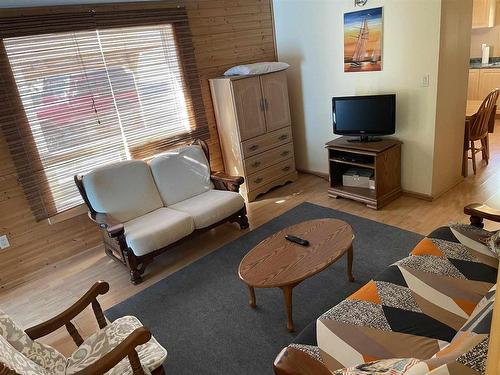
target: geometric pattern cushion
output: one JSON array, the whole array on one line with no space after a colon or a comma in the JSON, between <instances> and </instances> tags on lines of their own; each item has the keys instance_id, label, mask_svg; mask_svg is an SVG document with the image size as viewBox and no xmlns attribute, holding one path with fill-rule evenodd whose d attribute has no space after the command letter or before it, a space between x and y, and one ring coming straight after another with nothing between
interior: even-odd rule
<instances>
[{"instance_id":1,"label":"geometric pattern cushion","mask_svg":"<svg viewBox=\"0 0 500 375\"><path fill-rule=\"evenodd\" d=\"M6 314L0 310L0 336L4 338L15 350L48 371L53 374L60 375L65 374L66 363L66 359L63 355L53 348L42 343L33 340Z\"/></svg>"},{"instance_id":2,"label":"geometric pattern cushion","mask_svg":"<svg viewBox=\"0 0 500 375\"><path fill-rule=\"evenodd\" d=\"M437 353L430 359L423 362L420 366L425 363L425 368L433 373L439 373L446 374L450 373L485 374L488 348L496 289L496 285L494 285L476 307L467 321L454 338L450 344Z\"/></svg>"},{"instance_id":3,"label":"geometric pattern cushion","mask_svg":"<svg viewBox=\"0 0 500 375\"><path fill-rule=\"evenodd\" d=\"M440 228L419 243L408 257L394 263L352 295L322 315L316 322L315 343L308 338L301 349L318 358L332 371L391 358L413 358L423 361L430 359L448 345L467 322L476 307L496 281L498 269L498 258L481 241L481 237L491 233L484 231L468 230L468 226ZM475 347L485 336L469 340L461 349L461 354ZM457 355L441 361L434 359L433 370L450 359L458 367ZM422 366L420 362L412 370ZM303 343L298 339L297 344Z\"/></svg>"},{"instance_id":4,"label":"geometric pattern cushion","mask_svg":"<svg viewBox=\"0 0 500 375\"><path fill-rule=\"evenodd\" d=\"M0 364L4 365L9 369L13 371L18 374L29 375L50 375L54 373L45 369L39 365L22 354L15 348L2 336L0 336Z\"/></svg>"},{"instance_id":5,"label":"geometric pattern cushion","mask_svg":"<svg viewBox=\"0 0 500 375\"><path fill-rule=\"evenodd\" d=\"M461 328L459 332L473 332L479 334L486 334L490 332L492 316L493 312L496 291L497 285L495 284L481 300L477 305L465 324Z\"/></svg>"},{"instance_id":6,"label":"geometric pattern cushion","mask_svg":"<svg viewBox=\"0 0 500 375\"><path fill-rule=\"evenodd\" d=\"M109 352L124 340L136 329L143 326L138 319L132 316L126 316L116 320L86 339L82 345L68 358L66 374L71 375L87 367ZM167 356L167 351L153 337L147 343L136 348L138 354L142 365L147 373L154 370L163 364ZM132 375L130 363L127 357L111 370L106 373L108 375Z\"/></svg>"},{"instance_id":7,"label":"geometric pattern cushion","mask_svg":"<svg viewBox=\"0 0 500 375\"><path fill-rule=\"evenodd\" d=\"M488 349L489 336L459 355L456 359L432 370L428 372L428 374L437 375L454 375L458 374L477 375L484 375L486 372L486 365Z\"/></svg>"}]
</instances>

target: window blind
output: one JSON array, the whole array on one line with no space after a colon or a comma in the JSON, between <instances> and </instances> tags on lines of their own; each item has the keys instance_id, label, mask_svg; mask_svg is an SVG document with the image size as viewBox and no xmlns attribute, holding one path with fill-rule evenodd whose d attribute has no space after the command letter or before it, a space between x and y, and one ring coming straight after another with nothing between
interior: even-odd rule
<instances>
[{"instance_id":1,"label":"window blind","mask_svg":"<svg viewBox=\"0 0 500 375\"><path fill-rule=\"evenodd\" d=\"M147 159L173 146L197 138L208 138L208 131L186 13L180 8L132 8L128 5L122 9L116 6L98 7L85 12L79 6L76 13L50 14L38 20L29 18L23 23L10 18L2 21L14 27L3 33L0 60L6 69L1 75L2 97L7 98L8 108L0 116L3 132L16 165L20 181L37 220L46 218L81 204L81 199L73 182L73 176L110 163L132 158ZM70 15L77 21L75 29L71 30L61 20Z\"/></svg>"}]
</instances>

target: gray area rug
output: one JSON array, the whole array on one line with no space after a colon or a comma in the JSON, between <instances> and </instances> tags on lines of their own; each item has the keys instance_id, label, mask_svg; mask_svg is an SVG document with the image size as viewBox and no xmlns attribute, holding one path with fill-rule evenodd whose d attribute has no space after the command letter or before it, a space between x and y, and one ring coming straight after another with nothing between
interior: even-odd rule
<instances>
[{"instance_id":1,"label":"gray area rug","mask_svg":"<svg viewBox=\"0 0 500 375\"><path fill-rule=\"evenodd\" d=\"M250 375L273 374L272 365L275 356L309 323L353 292L390 264L406 256L422 237L418 234L342 212L308 203L303 203L287 212L164 279L125 301L106 311L106 316L112 320L125 315L134 315L150 328L157 340L168 349L168 356L165 365L166 373L170 375L191 374L246 374ZM354 283L348 282L346 274L346 260L342 259L319 274L305 281L294 289L293 299L294 307L293 315L296 333L289 333L286 329L284 303L281 289L256 289L257 309L249 308L247 288L238 278L237 271L240 260L251 248L270 235L290 225L315 218L337 218L348 222L355 232L353 273L356 279Z\"/></svg>"}]
</instances>

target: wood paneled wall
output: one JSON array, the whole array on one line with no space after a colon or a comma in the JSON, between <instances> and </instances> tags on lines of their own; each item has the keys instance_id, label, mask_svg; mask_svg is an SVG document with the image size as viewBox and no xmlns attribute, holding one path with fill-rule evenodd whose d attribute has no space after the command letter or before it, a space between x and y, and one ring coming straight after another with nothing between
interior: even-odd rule
<instances>
[{"instance_id":1,"label":"wood paneled wall","mask_svg":"<svg viewBox=\"0 0 500 375\"><path fill-rule=\"evenodd\" d=\"M195 50L211 137L209 141L212 165L218 170L223 170L223 166L208 82L208 78L220 75L228 68L235 65L260 61L272 61L276 60L271 0L185 0L180 2L186 6L190 22ZM86 216L82 215L51 225L46 221L36 222L25 199L3 135L0 134L0 235L7 234L11 243L11 247L0 252L0 288L5 289L23 282L26 276L44 267L50 267L56 262L74 255L84 250L101 244L98 231Z\"/></svg>"}]
</instances>

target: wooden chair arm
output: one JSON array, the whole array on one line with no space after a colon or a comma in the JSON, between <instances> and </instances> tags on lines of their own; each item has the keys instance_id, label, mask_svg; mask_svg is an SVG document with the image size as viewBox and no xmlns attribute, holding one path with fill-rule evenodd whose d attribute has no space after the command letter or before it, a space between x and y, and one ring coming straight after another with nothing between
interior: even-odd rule
<instances>
[{"instance_id":1,"label":"wooden chair arm","mask_svg":"<svg viewBox=\"0 0 500 375\"><path fill-rule=\"evenodd\" d=\"M78 315L88 306L92 304L98 305L96 300L99 295L103 295L109 291L109 283L102 281L97 281L87 292L87 293L71 306L63 312L49 320L32 327L25 330L25 332L30 338L34 340L53 332L71 322L72 319ZM100 327L103 323L103 317L98 317L96 316L99 322Z\"/></svg>"},{"instance_id":2,"label":"wooden chair arm","mask_svg":"<svg viewBox=\"0 0 500 375\"><path fill-rule=\"evenodd\" d=\"M116 220L111 216L104 213L95 213L89 212L89 217L101 228L107 230L109 237L116 238L124 234L124 225Z\"/></svg>"},{"instance_id":3,"label":"wooden chair arm","mask_svg":"<svg viewBox=\"0 0 500 375\"><path fill-rule=\"evenodd\" d=\"M227 190L235 192L239 192L239 188L244 182L244 178L241 176L232 176L219 172L211 174L211 179L215 186L219 190Z\"/></svg>"},{"instance_id":4,"label":"wooden chair arm","mask_svg":"<svg viewBox=\"0 0 500 375\"><path fill-rule=\"evenodd\" d=\"M475 203L468 205L464 207L464 213L472 217L470 219L472 225L478 226L482 227L482 223L483 219L490 220L496 222L500 222L500 210L495 209L483 204Z\"/></svg>"},{"instance_id":5,"label":"wooden chair arm","mask_svg":"<svg viewBox=\"0 0 500 375\"><path fill-rule=\"evenodd\" d=\"M137 353L134 349L138 346L147 343L151 338L151 334L148 328L144 327L141 327L136 329L123 341L108 353L103 356L83 370L75 373L75 375L99 375L104 374L113 368L123 359L128 356L131 364L134 375L144 375Z\"/></svg>"},{"instance_id":6,"label":"wooden chair arm","mask_svg":"<svg viewBox=\"0 0 500 375\"><path fill-rule=\"evenodd\" d=\"M287 347L280 352L276 358L273 365L274 371L276 375L331 375L331 373L325 365L304 352L298 349L291 347Z\"/></svg>"}]
</instances>

